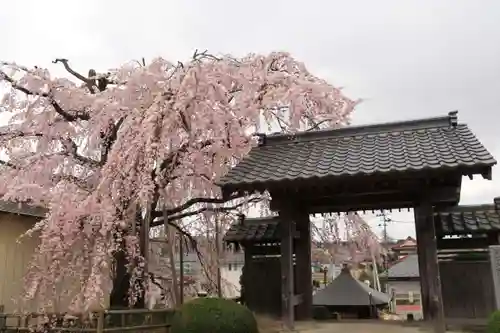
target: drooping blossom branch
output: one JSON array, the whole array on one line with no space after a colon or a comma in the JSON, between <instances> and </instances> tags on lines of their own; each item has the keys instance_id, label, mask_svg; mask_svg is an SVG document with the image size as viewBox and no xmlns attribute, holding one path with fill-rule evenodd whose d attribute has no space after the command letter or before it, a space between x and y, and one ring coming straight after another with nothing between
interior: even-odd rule
<instances>
[{"instance_id":1,"label":"drooping blossom branch","mask_svg":"<svg viewBox=\"0 0 500 333\"><path fill-rule=\"evenodd\" d=\"M341 215L327 214L312 223L312 235L315 259L320 262L325 262L339 264L350 262L356 264L368 259L370 261L373 259L379 260L383 250L378 237L370 228L366 221L362 217L356 213L349 213Z\"/></svg>"},{"instance_id":2,"label":"drooping blossom branch","mask_svg":"<svg viewBox=\"0 0 500 333\"><path fill-rule=\"evenodd\" d=\"M258 200L251 197L222 201L220 190L213 182L248 153L255 141L250 133L261 132L262 125L279 126L282 131L292 132L309 127L337 127L349 123L349 116L357 102L346 98L340 90L311 74L304 65L285 53L278 52L267 55L250 55L239 59L229 56L215 56L205 52L195 52L191 60L183 63L175 63L159 58L148 64L132 62L102 74L90 70L87 78L72 69L66 59L57 59L78 82L69 79L52 77L47 70L39 68L30 69L11 63L0 62L0 80L8 89L0 108L14 115L0 137L0 149L5 156L0 167L0 192L5 200L23 201L45 206L49 213L30 233L39 232L40 244L26 278L27 296L44 309L53 309L53 299L61 297L54 286L70 283L75 289L64 295L75 310L87 310L104 299L112 287L109 272L114 268L113 257L118 252L125 253L131 275L131 289L137 289L143 263L136 225L143 225L142 211L149 210L158 218L165 209L168 216L167 224L177 226L188 235L193 232L182 227L188 220L203 216L198 222L204 226L220 214L242 209ZM285 108L287 112L276 112Z\"/></svg>"}]
</instances>

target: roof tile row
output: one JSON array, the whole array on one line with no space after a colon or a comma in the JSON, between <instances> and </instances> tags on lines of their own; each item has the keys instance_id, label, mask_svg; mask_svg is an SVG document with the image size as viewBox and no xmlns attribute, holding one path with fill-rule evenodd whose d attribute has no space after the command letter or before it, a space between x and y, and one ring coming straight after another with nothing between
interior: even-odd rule
<instances>
[{"instance_id":1,"label":"roof tile row","mask_svg":"<svg viewBox=\"0 0 500 333\"><path fill-rule=\"evenodd\" d=\"M437 232L443 235L454 235L478 233L500 232L500 210L494 205L477 205L473 206L460 206L441 212L437 212L435 215L435 222L437 226Z\"/></svg>"},{"instance_id":2,"label":"roof tile row","mask_svg":"<svg viewBox=\"0 0 500 333\"><path fill-rule=\"evenodd\" d=\"M272 242L280 240L279 223L279 217L269 217L267 218L260 218L256 219L246 218L243 223L239 222L232 225L226 233L223 239L226 242L233 242L244 243L245 241L252 242Z\"/></svg>"},{"instance_id":3,"label":"roof tile row","mask_svg":"<svg viewBox=\"0 0 500 333\"><path fill-rule=\"evenodd\" d=\"M455 114L451 114L447 117L433 118L413 121L311 132L298 133L294 135L271 135L264 139L264 144L251 150L250 154L245 158L224 177L220 179L219 185L227 187L288 180L318 178L329 176L366 175L377 173L416 171L427 169L453 168L482 166L490 167L497 162L465 124L456 124L451 121Z\"/></svg>"}]
</instances>

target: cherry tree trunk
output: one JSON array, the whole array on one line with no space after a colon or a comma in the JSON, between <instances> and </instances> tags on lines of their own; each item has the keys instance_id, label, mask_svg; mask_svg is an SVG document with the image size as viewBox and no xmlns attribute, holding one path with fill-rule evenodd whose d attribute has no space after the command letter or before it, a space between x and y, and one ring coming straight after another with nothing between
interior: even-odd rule
<instances>
[{"instance_id":1,"label":"cherry tree trunk","mask_svg":"<svg viewBox=\"0 0 500 333\"><path fill-rule=\"evenodd\" d=\"M118 252L120 253L115 254L115 271L113 283L113 288L110 297L110 308L115 309L128 308L129 304L130 275L127 270L127 266L128 262L123 251Z\"/></svg>"},{"instance_id":2,"label":"cherry tree trunk","mask_svg":"<svg viewBox=\"0 0 500 333\"><path fill-rule=\"evenodd\" d=\"M138 281L140 285L140 291L141 291L137 300L132 306L130 303L130 273L128 268L129 262L126 256L126 251L125 244L123 241L121 245L121 250L114 255L115 265L115 269L113 283L113 288L110 295L110 308L115 309L120 309L133 307L134 308L145 308L145 285L144 280ZM138 228L140 231L141 237L144 237L143 232L150 233L144 230L143 226L144 222L139 212L136 218L136 224L131 233L135 233ZM140 241L141 250L141 254L145 255L147 243ZM143 279L147 277L144 275Z\"/></svg>"}]
</instances>

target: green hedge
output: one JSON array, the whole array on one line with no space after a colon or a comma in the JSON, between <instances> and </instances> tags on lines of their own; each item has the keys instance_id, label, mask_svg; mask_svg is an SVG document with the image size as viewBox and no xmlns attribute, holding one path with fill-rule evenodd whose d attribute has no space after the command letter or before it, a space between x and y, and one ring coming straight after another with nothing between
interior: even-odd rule
<instances>
[{"instance_id":1,"label":"green hedge","mask_svg":"<svg viewBox=\"0 0 500 333\"><path fill-rule=\"evenodd\" d=\"M486 333L500 333L500 311L494 311L490 316L487 324L487 328Z\"/></svg>"},{"instance_id":2,"label":"green hedge","mask_svg":"<svg viewBox=\"0 0 500 333\"><path fill-rule=\"evenodd\" d=\"M231 300L219 298L212 298L199 298L186 303L179 309L175 313L172 320L171 333L258 333L258 329L256 320L252 312L246 307Z\"/></svg>"}]
</instances>

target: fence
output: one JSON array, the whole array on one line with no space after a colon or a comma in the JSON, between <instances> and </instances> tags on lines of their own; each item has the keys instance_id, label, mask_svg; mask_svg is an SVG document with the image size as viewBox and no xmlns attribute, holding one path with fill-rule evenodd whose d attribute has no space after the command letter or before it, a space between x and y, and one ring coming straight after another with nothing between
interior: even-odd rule
<instances>
[{"instance_id":1,"label":"fence","mask_svg":"<svg viewBox=\"0 0 500 333\"><path fill-rule=\"evenodd\" d=\"M117 332L148 333L152 332L165 333L169 332L171 317L174 311L170 309L155 309L153 310L141 309L135 310L108 310L94 313L84 316L77 316L62 314L4 314L0 313L0 333L21 332L33 332L62 333L79 332L94 333Z\"/></svg>"}]
</instances>

